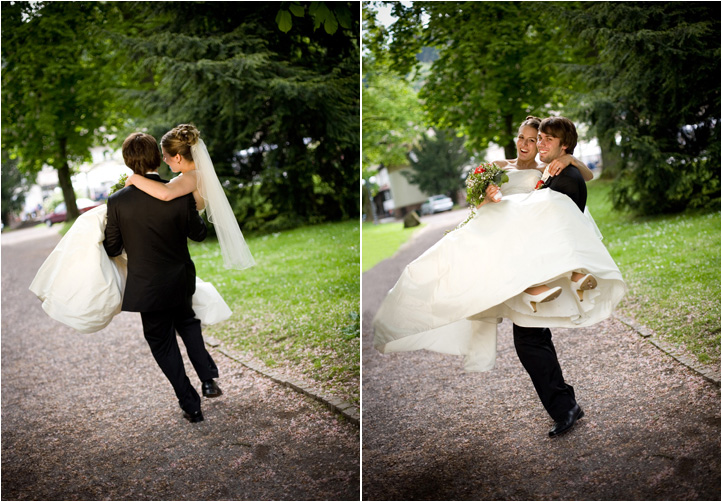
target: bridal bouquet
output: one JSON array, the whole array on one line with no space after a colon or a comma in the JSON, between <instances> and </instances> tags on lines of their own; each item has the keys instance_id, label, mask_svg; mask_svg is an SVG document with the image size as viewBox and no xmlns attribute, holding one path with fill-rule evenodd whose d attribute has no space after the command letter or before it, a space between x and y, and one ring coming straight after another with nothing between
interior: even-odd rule
<instances>
[{"instance_id":1,"label":"bridal bouquet","mask_svg":"<svg viewBox=\"0 0 722 502\"><path fill-rule=\"evenodd\" d=\"M476 207L485 200L487 187L492 184L499 186L504 183L509 181L507 173L501 168L492 163L484 163L477 167L469 173L466 181L467 191L467 201L471 207L471 212L467 219L458 225L455 229L461 228L475 216L476 212ZM497 200L501 198L501 194L497 194Z\"/></svg>"},{"instance_id":2,"label":"bridal bouquet","mask_svg":"<svg viewBox=\"0 0 722 502\"><path fill-rule=\"evenodd\" d=\"M475 168L469 175L466 180L467 192L467 202L474 207L478 206L483 201L486 196L486 189L492 184L499 186L504 183L509 181L508 176L504 170L492 163L485 163Z\"/></svg>"},{"instance_id":3,"label":"bridal bouquet","mask_svg":"<svg viewBox=\"0 0 722 502\"><path fill-rule=\"evenodd\" d=\"M118 182L110 188L108 196L112 195L113 194L117 191L123 189L125 186L126 181L128 177L127 174L122 174Z\"/></svg>"}]
</instances>

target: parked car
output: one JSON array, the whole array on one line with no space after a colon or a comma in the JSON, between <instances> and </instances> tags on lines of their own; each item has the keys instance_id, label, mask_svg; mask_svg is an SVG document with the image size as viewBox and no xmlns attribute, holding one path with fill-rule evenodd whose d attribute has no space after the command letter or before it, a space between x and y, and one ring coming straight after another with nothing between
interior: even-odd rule
<instances>
[{"instance_id":1,"label":"parked car","mask_svg":"<svg viewBox=\"0 0 722 502\"><path fill-rule=\"evenodd\" d=\"M435 195L428 198L427 201L422 204L421 209L421 214L423 215L446 211L453 209L453 202L451 198L445 195Z\"/></svg>"},{"instance_id":2,"label":"parked car","mask_svg":"<svg viewBox=\"0 0 722 502\"><path fill-rule=\"evenodd\" d=\"M44 218L44 223L51 227L52 224L66 221L67 213L66 204L63 202L56 206L55 210ZM103 202L95 201L85 198L79 198L75 200L80 214L84 213L103 204Z\"/></svg>"}]
</instances>

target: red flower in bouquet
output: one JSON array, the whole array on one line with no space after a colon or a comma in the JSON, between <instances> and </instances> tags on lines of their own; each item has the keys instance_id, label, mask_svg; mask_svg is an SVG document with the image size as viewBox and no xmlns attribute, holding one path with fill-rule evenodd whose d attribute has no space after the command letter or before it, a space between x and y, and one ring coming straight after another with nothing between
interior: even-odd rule
<instances>
[{"instance_id":1,"label":"red flower in bouquet","mask_svg":"<svg viewBox=\"0 0 722 502\"><path fill-rule=\"evenodd\" d=\"M486 169L483 168L483 166L479 166L474 170L474 174L480 174L486 172Z\"/></svg>"}]
</instances>

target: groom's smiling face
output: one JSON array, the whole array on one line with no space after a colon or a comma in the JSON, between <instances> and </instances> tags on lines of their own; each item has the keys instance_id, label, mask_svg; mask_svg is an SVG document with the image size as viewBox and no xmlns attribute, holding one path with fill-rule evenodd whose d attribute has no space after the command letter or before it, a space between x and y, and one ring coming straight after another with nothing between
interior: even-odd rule
<instances>
[{"instance_id":1,"label":"groom's smiling face","mask_svg":"<svg viewBox=\"0 0 722 502\"><path fill-rule=\"evenodd\" d=\"M539 153L539 157L541 161L548 163L566 153L566 147L561 145L561 141L560 138L546 134L540 131L538 137L537 145Z\"/></svg>"}]
</instances>

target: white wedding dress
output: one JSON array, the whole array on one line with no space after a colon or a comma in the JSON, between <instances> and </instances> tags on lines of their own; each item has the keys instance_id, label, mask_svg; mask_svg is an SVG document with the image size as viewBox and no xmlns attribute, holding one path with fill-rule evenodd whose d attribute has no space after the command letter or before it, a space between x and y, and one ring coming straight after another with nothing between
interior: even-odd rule
<instances>
[{"instance_id":1,"label":"white wedding dress","mask_svg":"<svg viewBox=\"0 0 722 502\"><path fill-rule=\"evenodd\" d=\"M494 367L496 356L496 327L502 318L508 318L518 325L528 327L578 327L591 325L609 317L626 292L626 286L618 268L601 241L601 235L588 211L582 212L568 196L548 189L533 190L541 176L538 170L508 170L509 181L501 186L502 202L487 204L478 209L476 216L464 226L451 232L406 267L398 281L382 303L374 319L374 345L382 354L423 349L464 356L466 371L488 371ZM523 290L541 284L562 287L562 295L554 301L538 304L536 314L522 299ZM595 289L585 291L581 303L571 283L571 271L593 274L599 284Z\"/></svg>"},{"instance_id":2,"label":"white wedding dress","mask_svg":"<svg viewBox=\"0 0 722 502\"><path fill-rule=\"evenodd\" d=\"M107 254L103 245L105 227L107 222L107 205L103 204L81 215L51 253L40 268L29 288L42 302L42 308L52 318L82 333L94 333L106 327L121 310L127 272L127 258L124 251L120 256L111 258ZM202 325L211 325L230 318L232 312L213 285L196 277L196 291L192 300L192 306Z\"/></svg>"}]
</instances>

